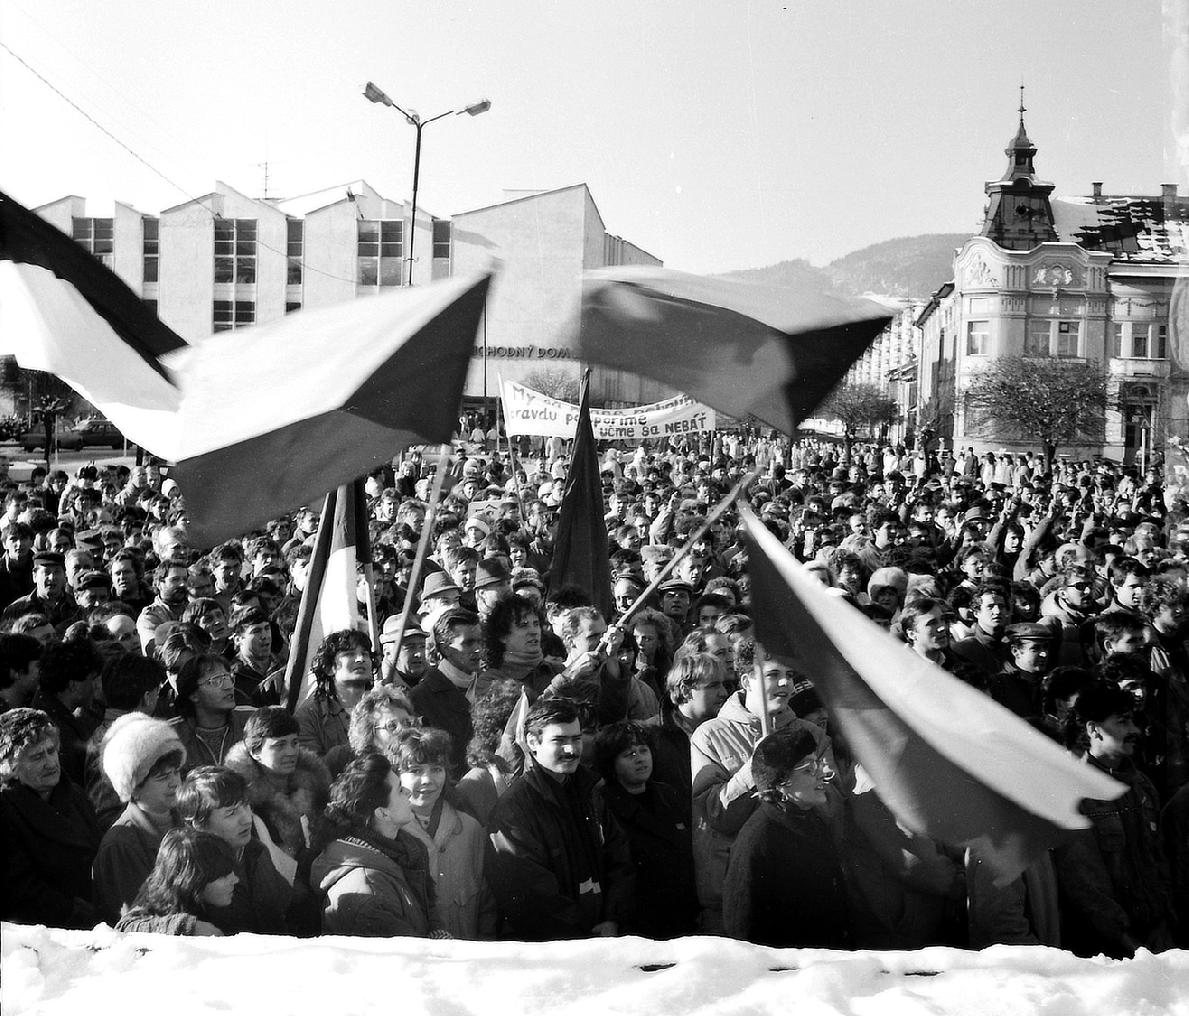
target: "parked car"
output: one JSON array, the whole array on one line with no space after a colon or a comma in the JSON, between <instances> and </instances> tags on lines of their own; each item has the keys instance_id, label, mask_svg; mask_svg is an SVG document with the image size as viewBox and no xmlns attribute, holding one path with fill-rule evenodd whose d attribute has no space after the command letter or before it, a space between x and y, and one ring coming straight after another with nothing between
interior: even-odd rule
<instances>
[{"instance_id":1,"label":"parked car","mask_svg":"<svg viewBox=\"0 0 1189 1016\"><path fill-rule=\"evenodd\" d=\"M82 448L99 446L122 450L125 442L124 435L109 421L97 417L81 421L70 427L59 426L55 433L55 443L60 450L77 450ZM45 447L45 431L42 425L37 424L20 434L18 441L27 453Z\"/></svg>"}]
</instances>

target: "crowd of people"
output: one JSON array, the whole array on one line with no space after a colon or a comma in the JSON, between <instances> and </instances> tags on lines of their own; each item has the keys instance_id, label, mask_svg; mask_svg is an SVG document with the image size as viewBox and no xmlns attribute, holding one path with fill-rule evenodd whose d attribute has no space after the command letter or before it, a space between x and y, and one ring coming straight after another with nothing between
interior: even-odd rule
<instances>
[{"instance_id":1,"label":"crowd of people","mask_svg":"<svg viewBox=\"0 0 1189 1016\"><path fill-rule=\"evenodd\" d=\"M192 935L251 933L546 940L634 934L657 938L714 933L774 946L905 949L936 945L1042 944L1119 957L1188 944L1189 908L1189 645L1186 640L1189 512L1155 469L997 453L915 451L727 432L601 452L613 609L600 612L593 591L551 581L550 568L569 457L560 438L505 446L477 425L451 460L417 588L409 589L437 460L415 449L367 480L373 582L361 567L358 596L376 628L331 632L314 648L299 697L286 668L318 524L315 504L211 549L190 545L184 493L154 465L34 474L28 483L7 483L0 526L0 835L5 855L0 914L7 921ZM1117 800L1084 802L1089 828L1075 831L1006 886L974 854L900 824L820 702L811 666L795 667L755 643L745 544L733 506L707 526L709 513L748 472L756 475L744 493L759 518L826 587L907 645L1127 787Z\"/></svg>"}]
</instances>

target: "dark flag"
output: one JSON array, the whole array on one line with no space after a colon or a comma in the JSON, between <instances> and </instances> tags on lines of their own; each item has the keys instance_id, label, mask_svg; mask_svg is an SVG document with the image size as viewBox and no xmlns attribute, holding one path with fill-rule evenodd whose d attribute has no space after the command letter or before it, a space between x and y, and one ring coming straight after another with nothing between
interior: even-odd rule
<instances>
[{"instance_id":1,"label":"dark flag","mask_svg":"<svg viewBox=\"0 0 1189 1016\"><path fill-rule=\"evenodd\" d=\"M791 436L893 318L890 309L875 302L814 291L692 275L652 266L625 266L584 272L577 355L581 360L634 372L659 381L737 419L752 416Z\"/></svg>"},{"instance_id":2,"label":"dark flag","mask_svg":"<svg viewBox=\"0 0 1189 1016\"><path fill-rule=\"evenodd\" d=\"M554 592L566 586L575 586L587 594L606 619L610 620L613 611L608 546L599 463L589 410L589 371L584 377L573 454L565 484L550 572L550 587Z\"/></svg>"},{"instance_id":3,"label":"dark flag","mask_svg":"<svg viewBox=\"0 0 1189 1016\"><path fill-rule=\"evenodd\" d=\"M840 597L833 596L801 566L751 512L743 508L756 637L767 653L793 661L812 681L829 712L831 724L870 775L881 798L905 827L949 845L968 847L991 868L999 885L1012 880L1069 830L1090 826L1077 807L1083 798L1115 799L1126 787L1077 760L1000 705L915 653Z\"/></svg>"},{"instance_id":4,"label":"dark flag","mask_svg":"<svg viewBox=\"0 0 1189 1016\"><path fill-rule=\"evenodd\" d=\"M333 490L326 496L290 648L286 674L288 705L291 711L310 693L309 678L312 658L326 634L349 628L366 627L366 617L362 617L358 607L356 563L367 564L371 558L366 502L362 479Z\"/></svg>"}]
</instances>

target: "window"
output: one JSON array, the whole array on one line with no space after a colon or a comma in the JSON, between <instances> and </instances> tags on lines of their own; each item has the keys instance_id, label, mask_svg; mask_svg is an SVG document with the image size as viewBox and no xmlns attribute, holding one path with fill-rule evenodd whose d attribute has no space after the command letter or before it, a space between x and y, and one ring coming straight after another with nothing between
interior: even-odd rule
<instances>
[{"instance_id":1,"label":"window","mask_svg":"<svg viewBox=\"0 0 1189 1016\"><path fill-rule=\"evenodd\" d=\"M1132 331L1132 358L1148 358L1150 354L1149 342L1150 332L1150 325L1133 323L1131 327Z\"/></svg>"},{"instance_id":2,"label":"window","mask_svg":"<svg viewBox=\"0 0 1189 1016\"><path fill-rule=\"evenodd\" d=\"M357 284L364 287L397 286L402 285L403 233L403 220L365 220L357 223Z\"/></svg>"},{"instance_id":3,"label":"window","mask_svg":"<svg viewBox=\"0 0 1189 1016\"><path fill-rule=\"evenodd\" d=\"M447 220L433 220L433 259L450 259L451 253L452 223Z\"/></svg>"},{"instance_id":4,"label":"window","mask_svg":"<svg viewBox=\"0 0 1189 1016\"><path fill-rule=\"evenodd\" d=\"M110 268L112 264L113 240L113 218L90 218L74 217L73 222L73 237L80 245Z\"/></svg>"},{"instance_id":5,"label":"window","mask_svg":"<svg viewBox=\"0 0 1189 1016\"><path fill-rule=\"evenodd\" d=\"M967 355L986 355L989 348L989 321L969 321L967 332L968 337L967 350Z\"/></svg>"},{"instance_id":6,"label":"window","mask_svg":"<svg viewBox=\"0 0 1189 1016\"><path fill-rule=\"evenodd\" d=\"M1024 355L1032 357L1048 357L1050 353L1050 321L1034 321L1029 323L1025 341Z\"/></svg>"},{"instance_id":7,"label":"window","mask_svg":"<svg viewBox=\"0 0 1189 1016\"><path fill-rule=\"evenodd\" d=\"M287 285L300 285L303 280L303 273L304 221L297 219L290 219L287 223Z\"/></svg>"},{"instance_id":8,"label":"window","mask_svg":"<svg viewBox=\"0 0 1189 1016\"><path fill-rule=\"evenodd\" d=\"M285 305L285 313L288 314L300 310L302 306L301 302L288 301Z\"/></svg>"},{"instance_id":9,"label":"window","mask_svg":"<svg viewBox=\"0 0 1189 1016\"><path fill-rule=\"evenodd\" d=\"M143 302L148 309L155 315L158 313L158 299L144 299Z\"/></svg>"},{"instance_id":10,"label":"window","mask_svg":"<svg viewBox=\"0 0 1189 1016\"><path fill-rule=\"evenodd\" d=\"M256 245L257 221L249 219L217 219L214 225L215 235L215 282L253 284L256 280Z\"/></svg>"},{"instance_id":11,"label":"window","mask_svg":"<svg viewBox=\"0 0 1189 1016\"><path fill-rule=\"evenodd\" d=\"M143 281L147 283L158 283L159 259L159 220L154 217L143 217L142 221L143 225Z\"/></svg>"},{"instance_id":12,"label":"window","mask_svg":"<svg viewBox=\"0 0 1189 1016\"><path fill-rule=\"evenodd\" d=\"M1115 323L1113 326L1113 333L1111 351L1111 357L1123 357L1123 331L1124 327L1122 323Z\"/></svg>"},{"instance_id":13,"label":"window","mask_svg":"<svg viewBox=\"0 0 1189 1016\"><path fill-rule=\"evenodd\" d=\"M245 301L215 300L214 304L213 321L213 332L219 332L243 327L253 324L255 319L255 301Z\"/></svg>"},{"instance_id":14,"label":"window","mask_svg":"<svg viewBox=\"0 0 1189 1016\"><path fill-rule=\"evenodd\" d=\"M1155 346L1151 353L1153 357L1159 359L1163 359L1167 358L1167 343L1168 325L1162 324L1157 326L1156 331Z\"/></svg>"},{"instance_id":15,"label":"window","mask_svg":"<svg viewBox=\"0 0 1189 1016\"><path fill-rule=\"evenodd\" d=\"M1080 327L1078 322L1058 321L1057 334L1056 356L1069 358L1078 356L1079 338Z\"/></svg>"}]
</instances>

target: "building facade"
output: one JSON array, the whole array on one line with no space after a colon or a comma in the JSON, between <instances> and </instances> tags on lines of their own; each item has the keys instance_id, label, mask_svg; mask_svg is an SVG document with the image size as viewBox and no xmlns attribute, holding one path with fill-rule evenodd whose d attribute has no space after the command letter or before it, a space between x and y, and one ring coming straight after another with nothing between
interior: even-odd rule
<instances>
[{"instance_id":1,"label":"building facade","mask_svg":"<svg viewBox=\"0 0 1189 1016\"><path fill-rule=\"evenodd\" d=\"M935 291L916 318L919 348L915 375L918 417L938 422L937 432L947 444L983 451L1037 449L1040 441L1023 434L1011 435L972 403L969 391L980 373L1002 356L1083 362L1103 371L1108 385L1108 408L1101 440L1061 449L1065 454L1105 456L1128 463L1145 457L1171 433L1184 434L1189 413L1189 334L1174 327L1185 281L1189 231L1189 200L1167 183L1159 196L1105 195L1097 182L1089 196L1053 199L1054 184L1038 179L1033 162L1037 151L1027 135L1021 110L1018 131L1005 150L1009 162L1003 176L986 184L988 200L982 230L955 252L953 278Z\"/></svg>"},{"instance_id":2,"label":"building facade","mask_svg":"<svg viewBox=\"0 0 1189 1016\"><path fill-rule=\"evenodd\" d=\"M607 231L586 184L520 195L504 203L440 218L419 206L416 224L410 223L410 204L382 197L362 179L296 198L281 200L252 198L219 181L212 193L151 215L117 202L111 216L89 217L84 198L70 195L35 210L109 266L187 342L197 343L214 333L270 322L306 307L321 307L407 285L423 285L459 272L497 268L464 393L475 398L498 395L498 376L529 382L545 368L575 379L581 371L572 349L584 269L621 264L662 264L657 258Z\"/></svg>"}]
</instances>

